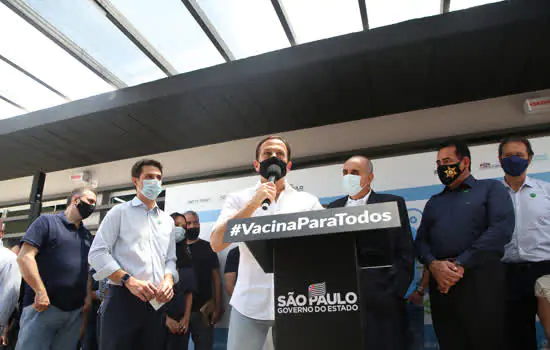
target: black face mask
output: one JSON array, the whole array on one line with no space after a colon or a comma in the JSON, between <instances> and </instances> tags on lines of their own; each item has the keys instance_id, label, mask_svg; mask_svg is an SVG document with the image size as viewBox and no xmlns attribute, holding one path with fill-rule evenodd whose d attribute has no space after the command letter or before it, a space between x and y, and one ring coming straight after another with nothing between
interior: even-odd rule
<instances>
[{"instance_id":1,"label":"black face mask","mask_svg":"<svg viewBox=\"0 0 550 350\"><path fill-rule=\"evenodd\" d=\"M185 235L186 239L193 241L197 239L199 236L200 232L200 228L196 227L192 227L194 228L190 228L186 229L186 231Z\"/></svg>"},{"instance_id":2,"label":"black face mask","mask_svg":"<svg viewBox=\"0 0 550 350\"><path fill-rule=\"evenodd\" d=\"M90 204L86 203L81 200L80 201L76 206L77 209L82 219L86 219L87 218L94 212L95 208L95 204Z\"/></svg>"},{"instance_id":3,"label":"black face mask","mask_svg":"<svg viewBox=\"0 0 550 350\"><path fill-rule=\"evenodd\" d=\"M456 163L457 164L443 165L439 166L437 169L438 176L442 184L446 185L444 186L448 186L451 184L460 176L462 172L460 169L460 162Z\"/></svg>"},{"instance_id":4,"label":"black face mask","mask_svg":"<svg viewBox=\"0 0 550 350\"><path fill-rule=\"evenodd\" d=\"M268 170L270 166L275 164L279 166L281 169L281 177L279 178L283 178L286 176L287 168L287 163L280 159L276 157L271 157L266 159L260 163L260 170L259 172L261 176L267 179L269 176L269 170Z\"/></svg>"}]
</instances>

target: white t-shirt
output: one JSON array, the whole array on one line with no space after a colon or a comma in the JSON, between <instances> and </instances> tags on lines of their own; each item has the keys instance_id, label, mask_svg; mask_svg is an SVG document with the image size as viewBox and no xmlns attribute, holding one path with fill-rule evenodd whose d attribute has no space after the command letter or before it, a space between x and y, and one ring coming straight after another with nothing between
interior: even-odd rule
<instances>
[{"instance_id":1,"label":"white t-shirt","mask_svg":"<svg viewBox=\"0 0 550 350\"><path fill-rule=\"evenodd\" d=\"M272 273L264 273L245 243L239 243L240 257L237 282L230 303L238 312L250 318L261 320L275 320L274 303L274 282ZM309 211L323 209L317 197L305 192L298 192L287 183L285 189L281 192L277 201L266 210L259 208L253 213L252 217ZM253 198L260 183L255 186L228 195L214 228L224 223L244 207Z\"/></svg>"}]
</instances>

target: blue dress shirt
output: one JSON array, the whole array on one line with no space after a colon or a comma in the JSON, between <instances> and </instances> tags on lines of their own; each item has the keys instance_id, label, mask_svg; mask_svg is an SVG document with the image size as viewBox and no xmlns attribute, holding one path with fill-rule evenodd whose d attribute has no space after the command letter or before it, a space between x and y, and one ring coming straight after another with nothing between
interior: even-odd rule
<instances>
[{"instance_id":1,"label":"blue dress shirt","mask_svg":"<svg viewBox=\"0 0 550 350\"><path fill-rule=\"evenodd\" d=\"M415 243L420 261L427 266L434 260L447 259L456 259L457 263L470 268L476 265L476 254L483 252L493 252L502 256L504 252L504 247L511 239L515 224L514 209L511 199L505 187L499 182L495 180L477 180L470 175L458 188L451 190L447 187L440 193L430 198L425 208Z\"/></svg>"}]
</instances>

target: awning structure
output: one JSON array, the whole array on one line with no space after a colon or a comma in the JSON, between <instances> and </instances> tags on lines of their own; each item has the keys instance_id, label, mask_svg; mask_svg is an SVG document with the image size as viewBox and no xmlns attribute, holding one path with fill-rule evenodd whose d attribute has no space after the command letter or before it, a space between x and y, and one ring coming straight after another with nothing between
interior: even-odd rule
<instances>
[{"instance_id":1,"label":"awning structure","mask_svg":"<svg viewBox=\"0 0 550 350\"><path fill-rule=\"evenodd\" d=\"M306 0L156 1L153 8L147 0L56 0L54 7L51 0L0 0L0 31L10 34L0 36L0 119L0 138L1 180L31 175L38 170L53 171L278 132L293 130L550 88L550 2L545 0L504 1L458 11L481 0L422 0L422 6L407 8L409 1L387 0Z\"/></svg>"}]
</instances>

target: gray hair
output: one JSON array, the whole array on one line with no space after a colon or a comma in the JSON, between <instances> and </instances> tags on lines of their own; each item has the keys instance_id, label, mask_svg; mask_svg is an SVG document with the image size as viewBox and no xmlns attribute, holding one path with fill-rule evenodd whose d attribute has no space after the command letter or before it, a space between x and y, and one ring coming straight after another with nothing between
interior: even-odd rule
<instances>
[{"instance_id":1,"label":"gray hair","mask_svg":"<svg viewBox=\"0 0 550 350\"><path fill-rule=\"evenodd\" d=\"M369 173L373 173L374 169L373 163L370 159L365 157L367 159L367 163L368 169L367 169Z\"/></svg>"},{"instance_id":2,"label":"gray hair","mask_svg":"<svg viewBox=\"0 0 550 350\"><path fill-rule=\"evenodd\" d=\"M366 160L367 166L367 172L369 173L373 173L374 169L373 163L368 157L361 155L356 155L351 157L347 160L354 158L361 158Z\"/></svg>"}]
</instances>

